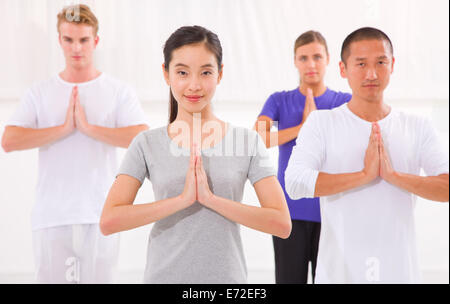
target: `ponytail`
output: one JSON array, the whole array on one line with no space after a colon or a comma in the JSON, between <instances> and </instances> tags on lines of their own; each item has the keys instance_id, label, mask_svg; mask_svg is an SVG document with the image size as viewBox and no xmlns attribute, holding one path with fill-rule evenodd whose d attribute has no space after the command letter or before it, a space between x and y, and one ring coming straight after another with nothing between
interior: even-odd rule
<instances>
[{"instance_id":1,"label":"ponytail","mask_svg":"<svg viewBox=\"0 0 450 304\"><path fill-rule=\"evenodd\" d=\"M171 90L170 89L170 94L169 111L169 124L173 122L176 119L178 111L178 105L176 100L173 95Z\"/></svg>"}]
</instances>

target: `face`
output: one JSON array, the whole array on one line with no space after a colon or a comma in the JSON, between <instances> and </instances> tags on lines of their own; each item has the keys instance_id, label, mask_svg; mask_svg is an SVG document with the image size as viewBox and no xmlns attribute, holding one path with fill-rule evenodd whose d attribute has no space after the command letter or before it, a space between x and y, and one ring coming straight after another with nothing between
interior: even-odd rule
<instances>
[{"instance_id":1,"label":"face","mask_svg":"<svg viewBox=\"0 0 450 304\"><path fill-rule=\"evenodd\" d=\"M210 102L214 95L216 88L222 77L222 67L219 72L219 69L216 57L212 52L208 50L204 44L190 44L177 49L172 52L172 58L167 72L163 64L163 68L164 76L167 83L171 88L172 93L178 103L178 110L183 110L189 113L197 113L202 111Z\"/></svg>"},{"instance_id":2,"label":"face","mask_svg":"<svg viewBox=\"0 0 450 304\"><path fill-rule=\"evenodd\" d=\"M301 46L296 49L295 56L295 65L299 72L301 81L303 83L311 85L315 85L323 81L327 66L329 62L329 58L327 54L325 46L318 42L313 42L308 44Z\"/></svg>"},{"instance_id":3,"label":"face","mask_svg":"<svg viewBox=\"0 0 450 304\"><path fill-rule=\"evenodd\" d=\"M383 40L362 40L350 44L349 49L349 55L345 64L340 61L340 66L341 76L348 79L348 82L352 90L353 95L368 101L378 101L382 100L384 90L388 85L395 61L389 48L388 42Z\"/></svg>"},{"instance_id":4,"label":"face","mask_svg":"<svg viewBox=\"0 0 450 304\"><path fill-rule=\"evenodd\" d=\"M59 41L63 50L67 66L70 66L78 69L86 67L93 63L93 55L99 40L99 36L94 36L93 27L85 24L79 24L64 22L60 25L59 32L60 30Z\"/></svg>"}]
</instances>

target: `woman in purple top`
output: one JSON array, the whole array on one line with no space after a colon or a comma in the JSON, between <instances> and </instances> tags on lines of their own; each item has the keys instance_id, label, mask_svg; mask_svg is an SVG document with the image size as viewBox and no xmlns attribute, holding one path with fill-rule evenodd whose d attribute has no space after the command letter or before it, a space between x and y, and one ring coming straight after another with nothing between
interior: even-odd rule
<instances>
[{"instance_id":1,"label":"woman in purple top","mask_svg":"<svg viewBox=\"0 0 450 304\"><path fill-rule=\"evenodd\" d=\"M277 237L273 237L275 256L276 283L307 283L309 261L312 265L312 276L314 281L320 231L320 215L319 198L309 199L291 200L285 190L284 175L295 141L301 128L311 111L319 109L329 109L337 107L351 100L351 94L336 92L327 88L324 82L324 77L329 60L328 48L324 38L319 32L308 31L298 37L294 46L295 65L298 70L300 78L299 88L289 91L276 92L268 98L258 118L255 128L260 133L268 147L279 146L278 177L286 196L292 221L292 231L289 239L281 239ZM270 131L275 122L278 132Z\"/></svg>"}]
</instances>

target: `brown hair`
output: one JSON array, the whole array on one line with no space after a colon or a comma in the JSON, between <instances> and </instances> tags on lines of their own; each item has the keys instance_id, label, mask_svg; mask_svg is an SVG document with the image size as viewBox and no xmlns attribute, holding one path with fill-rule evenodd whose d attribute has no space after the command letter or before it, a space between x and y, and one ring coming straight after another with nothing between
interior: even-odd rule
<instances>
[{"instance_id":1,"label":"brown hair","mask_svg":"<svg viewBox=\"0 0 450 304\"><path fill-rule=\"evenodd\" d=\"M302 34L296 39L294 49L294 55L295 57L296 50L301 46L309 44L313 42L317 42L323 45L325 48L327 56L329 56L329 54L327 44L325 39L321 33L319 32L310 30Z\"/></svg>"},{"instance_id":2,"label":"brown hair","mask_svg":"<svg viewBox=\"0 0 450 304\"><path fill-rule=\"evenodd\" d=\"M393 46L391 41L389 37L385 33L378 29L370 27L363 27L353 32L347 36L343 43L341 50L341 60L345 65L347 60L350 53L350 44L354 42L365 40L377 40L384 41L388 42L388 45L393 57Z\"/></svg>"},{"instance_id":3,"label":"brown hair","mask_svg":"<svg viewBox=\"0 0 450 304\"><path fill-rule=\"evenodd\" d=\"M98 21L96 17L88 6L83 4L78 4L76 5L72 5L64 7L61 12L57 16L57 26L58 34L61 23L65 22L81 24L85 24L93 27L94 36L97 36L99 26Z\"/></svg>"},{"instance_id":4,"label":"brown hair","mask_svg":"<svg viewBox=\"0 0 450 304\"><path fill-rule=\"evenodd\" d=\"M167 72L169 69L169 65L172 59L172 55L173 51L186 45L199 43L203 43L216 57L219 71L221 70L222 62L222 49L220 41L216 34L201 26L185 26L178 29L169 37L164 46L164 67ZM178 111L178 104L171 91L170 92L169 117L169 123L172 123L176 119Z\"/></svg>"}]
</instances>

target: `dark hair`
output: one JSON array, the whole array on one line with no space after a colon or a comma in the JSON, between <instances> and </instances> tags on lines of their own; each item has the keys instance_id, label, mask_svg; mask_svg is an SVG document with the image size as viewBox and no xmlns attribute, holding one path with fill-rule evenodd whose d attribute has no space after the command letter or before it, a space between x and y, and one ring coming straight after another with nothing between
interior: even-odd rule
<instances>
[{"instance_id":1,"label":"dark hair","mask_svg":"<svg viewBox=\"0 0 450 304\"><path fill-rule=\"evenodd\" d=\"M200 43L204 43L207 48L216 56L219 71L221 70L222 62L222 48L218 36L214 33L201 26L185 26L178 29L169 37L164 46L164 62L165 70L169 71L169 65L172 59L173 51L186 45ZM170 90L169 119L169 123L171 123L176 119L178 111L178 104Z\"/></svg>"},{"instance_id":2,"label":"dark hair","mask_svg":"<svg viewBox=\"0 0 450 304\"><path fill-rule=\"evenodd\" d=\"M348 35L344 41L341 50L341 59L345 65L347 59L350 54L350 47L351 43L360 41L365 40L382 40L387 41L392 55L393 55L393 46L391 41L389 37L385 33L378 29L370 27L365 27L357 30Z\"/></svg>"},{"instance_id":3,"label":"dark hair","mask_svg":"<svg viewBox=\"0 0 450 304\"><path fill-rule=\"evenodd\" d=\"M313 42L318 42L324 46L326 51L327 57L329 54L327 44L325 39L321 33L319 32L310 30L302 34L296 39L294 47L294 56L297 49L302 46L305 45L309 44Z\"/></svg>"}]
</instances>

